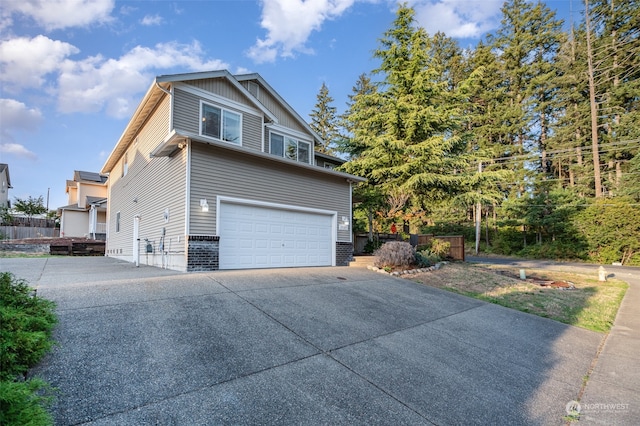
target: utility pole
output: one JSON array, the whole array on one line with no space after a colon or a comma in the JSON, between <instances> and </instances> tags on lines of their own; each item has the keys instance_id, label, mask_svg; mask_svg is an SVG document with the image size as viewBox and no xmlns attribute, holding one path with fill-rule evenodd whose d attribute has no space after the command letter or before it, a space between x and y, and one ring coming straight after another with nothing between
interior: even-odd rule
<instances>
[{"instance_id":1,"label":"utility pole","mask_svg":"<svg viewBox=\"0 0 640 426\"><path fill-rule=\"evenodd\" d=\"M589 92L591 115L592 145L595 187L595 197L598 198L602 196L601 177L600 173L599 154L597 106L595 96L595 88L592 52L591 39L590 19L589 14L589 5L588 0L585 0L585 13L586 35L587 50L588 70Z\"/></svg>"}]
</instances>

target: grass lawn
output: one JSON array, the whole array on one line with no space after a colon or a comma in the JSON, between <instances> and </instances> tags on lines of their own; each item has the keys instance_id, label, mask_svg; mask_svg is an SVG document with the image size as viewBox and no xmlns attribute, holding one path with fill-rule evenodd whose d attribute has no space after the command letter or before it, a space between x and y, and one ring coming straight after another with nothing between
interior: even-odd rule
<instances>
[{"instance_id":1,"label":"grass lawn","mask_svg":"<svg viewBox=\"0 0 640 426\"><path fill-rule=\"evenodd\" d=\"M527 278L535 278L552 281L568 281L574 284L575 289L562 289L543 287L528 280L524 281L518 278L519 269L495 265L477 265L462 263L451 263L436 271L404 276L408 279L427 285L447 290L475 298L598 332L608 332L612 326L620 304L629 284L612 278L605 282L599 282L595 276L531 269L526 270Z\"/></svg>"}]
</instances>

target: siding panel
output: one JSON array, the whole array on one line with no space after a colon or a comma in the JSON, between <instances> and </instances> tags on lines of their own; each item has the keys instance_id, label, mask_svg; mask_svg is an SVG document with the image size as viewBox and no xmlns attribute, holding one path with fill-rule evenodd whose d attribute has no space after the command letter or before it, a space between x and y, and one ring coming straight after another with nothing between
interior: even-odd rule
<instances>
[{"instance_id":1,"label":"siding panel","mask_svg":"<svg viewBox=\"0 0 640 426\"><path fill-rule=\"evenodd\" d=\"M193 143L191 169L191 196L190 205L191 211L190 234L216 235L216 197L220 195L274 203L337 211L339 221L342 216L350 217L350 185L342 178L329 176L307 170L291 167L271 161L246 157L239 153L227 151L220 148L197 143ZM351 241L350 230L338 232L337 241ZM207 198L209 206L209 212L202 212L198 203L201 198Z\"/></svg>"},{"instance_id":2,"label":"siding panel","mask_svg":"<svg viewBox=\"0 0 640 426\"><path fill-rule=\"evenodd\" d=\"M165 250L169 251L168 267L175 269L183 269L185 244L185 208L186 168L187 150L183 150L173 157L150 158L149 154L166 136L169 131L170 98L166 95L149 119L140 130L134 143L127 149L128 165L128 174L122 178L122 158L109 177L109 220L108 224L107 255L133 261L133 224L135 215L140 215L140 262L160 266L162 261L159 251L159 244L164 231ZM145 239L149 240L155 252L148 255L145 252ZM120 212L120 232L116 232L116 212ZM165 223L163 212L169 208L169 221Z\"/></svg>"},{"instance_id":3,"label":"siding panel","mask_svg":"<svg viewBox=\"0 0 640 426\"><path fill-rule=\"evenodd\" d=\"M182 130L196 134L199 134L200 116L200 103L201 97L176 88L174 92L174 125L175 129ZM262 117L252 114L234 109L225 105L218 105L224 108L242 114L242 146L246 148L262 151ZM217 104L211 100L203 99L208 103L215 105ZM246 104L246 97L244 101Z\"/></svg>"}]
</instances>

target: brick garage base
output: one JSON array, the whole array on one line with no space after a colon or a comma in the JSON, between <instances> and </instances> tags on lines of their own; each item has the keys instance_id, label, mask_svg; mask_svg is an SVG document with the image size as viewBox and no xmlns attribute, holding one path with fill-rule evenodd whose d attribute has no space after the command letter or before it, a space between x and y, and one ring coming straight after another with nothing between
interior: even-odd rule
<instances>
[{"instance_id":1,"label":"brick garage base","mask_svg":"<svg viewBox=\"0 0 640 426\"><path fill-rule=\"evenodd\" d=\"M195 272L214 271L219 269L219 236L188 236L187 259L187 272Z\"/></svg>"},{"instance_id":2,"label":"brick garage base","mask_svg":"<svg viewBox=\"0 0 640 426\"><path fill-rule=\"evenodd\" d=\"M343 242L336 242L336 266L349 266L349 262L353 260L353 243Z\"/></svg>"},{"instance_id":3,"label":"brick garage base","mask_svg":"<svg viewBox=\"0 0 640 426\"><path fill-rule=\"evenodd\" d=\"M219 269L219 236L189 236L188 245L187 271L191 272L214 271ZM349 266L349 262L353 260L353 243L343 242L336 242L336 266Z\"/></svg>"}]
</instances>

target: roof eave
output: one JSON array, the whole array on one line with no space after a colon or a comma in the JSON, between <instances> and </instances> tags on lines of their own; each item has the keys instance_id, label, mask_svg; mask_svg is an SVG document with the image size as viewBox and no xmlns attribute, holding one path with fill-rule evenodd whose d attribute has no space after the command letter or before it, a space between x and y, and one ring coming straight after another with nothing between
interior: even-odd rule
<instances>
[{"instance_id":1,"label":"roof eave","mask_svg":"<svg viewBox=\"0 0 640 426\"><path fill-rule=\"evenodd\" d=\"M166 94L159 86L157 79L154 80L136 109L132 117L125 128L117 143L108 157L100 173L106 174L111 172L120 158L124 153L135 136L157 104ZM166 85L168 88L168 82Z\"/></svg>"}]
</instances>

